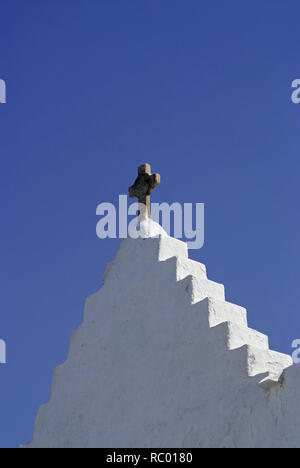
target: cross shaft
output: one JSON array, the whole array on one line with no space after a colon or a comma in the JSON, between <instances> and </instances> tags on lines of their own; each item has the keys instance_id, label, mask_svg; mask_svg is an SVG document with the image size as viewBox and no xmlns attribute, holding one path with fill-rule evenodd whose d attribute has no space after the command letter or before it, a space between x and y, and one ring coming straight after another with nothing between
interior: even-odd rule
<instances>
[{"instance_id":1,"label":"cross shaft","mask_svg":"<svg viewBox=\"0 0 300 468\"><path fill-rule=\"evenodd\" d=\"M138 167L138 176L133 185L129 189L129 194L131 198L138 198L138 202L142 205L139 214L140 218L144 218L144 214L149 218L151 218L151 203L150 198L152 191L160 182L160 174L151 174L151 165L146 163Z\"/></svg>"}]
</instances>

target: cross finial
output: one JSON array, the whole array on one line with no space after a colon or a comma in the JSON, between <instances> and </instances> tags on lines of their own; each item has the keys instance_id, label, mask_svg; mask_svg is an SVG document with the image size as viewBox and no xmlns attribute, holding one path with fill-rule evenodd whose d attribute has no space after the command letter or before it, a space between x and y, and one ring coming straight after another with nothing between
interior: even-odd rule
<instances>
[{"instance_id":1,"label":"cross finial","mask_svg":"<svg viewBox=\"0 0 300 468\"><path fill-rule=\"evenodd\" d=\"M148 218L152 217L151 216L151 211L150 196L152 191L160 182L160 174L151 174L151 168L150 164L146 163L138 167L138 176L133 185L129 189L129 194L131 198L138 198L138 202L144 205L145 209L143 210ZM143 217L143 213L140 212L140 217Z\"/></svg>"}]
</instances>

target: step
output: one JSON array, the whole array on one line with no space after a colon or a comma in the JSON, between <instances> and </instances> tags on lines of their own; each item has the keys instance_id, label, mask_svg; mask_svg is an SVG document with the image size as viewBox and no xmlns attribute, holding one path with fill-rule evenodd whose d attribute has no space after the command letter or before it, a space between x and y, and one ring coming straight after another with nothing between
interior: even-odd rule
<instances>
[{"instance_id":1,"label":"step","mask_svg":"<svg viewBox=\"0 0 300 468\"><path fill-rule=\"evenodd\" d=\"M221 301L225 301L225 294L224 285L214 282L210 280L200 278L190 275L178 282L178 285L182 287L185 290L189 297L190 303L193 304L203 300L204 298L211 297Z\"/></svg>"},{"instance_id":2,"label":"step","mask_svg":"<svg viewBox=\"0 0 300 468\"><path fill-rule=\"evenodd\" d=\"M275 385L279 385L282 380L283 371L292 365L292 358L288 355L269 350L260 349L247 344L243 346L229 351L229 359L245 369L248 376L258 379L257 381L260 386L265 389L269 389Z\"/></svg>"},{"instance_id":3,"label":"step","mask_svg":"<svg viewBox=\"0 0 300 468\"><path fill-rule=\"evenodd\" d=\"M176 276L178 281L181 280L190 275L194 276L198 278L205 279L207 280L206 268L205 265L199 262L181 257L177 257L176 260Z\"/></svg>"},{"instance_id":4,"label":"step","mask_svg":"<svg viewBox=\"0 0 300 468\"><path fill-rule=\"evenodd\" d=\"M188 251L186 243L175 238L170 237L166 236L166 237L159 237L159 243L158 260L163 261L172 257L176 257L186 259L188 259Z\"/></svg>"},{"instance_id":5,"label":"step","mask_svg":"<svg viewBox=\"0 0 300 468\"><path fill-rule=\"evenodd\" d=\"M248 327L247 318L247 312L245 308L231 303L226 301L221 301L216 299L209 297L198 303L201 309L208 308L209 314L209 326L213 327L221 323L229 321L237 324L241 326Z\"/></svg>"},{"instance_id":6,"label":"step","mask_svg":"<svg viewBox=\"0 0 300 468\"><path fill-rule=\"evenodd\" d=\"M230 350L236 349L246 345L252 346L257 349L264 350L269 350L269 343L268 336L248 327L242 326L236 323L228 321L218 325L212 329L224 343L225 346Z\"/></svg>"},{"instance_id":7,"label":"step","mask_svg":"<svg viewBox=\"0 0 300 468\"><path fill-rule=\"evenodd\" d=\"M263 350L256 348L252 346L248 346L248 375L252 376L266 372L270 372L270 376L274 376L276 379L280 376L284 369L290 367L293 363L291 356L285 354L270 350Z\"/></svg>"}]
</instances>

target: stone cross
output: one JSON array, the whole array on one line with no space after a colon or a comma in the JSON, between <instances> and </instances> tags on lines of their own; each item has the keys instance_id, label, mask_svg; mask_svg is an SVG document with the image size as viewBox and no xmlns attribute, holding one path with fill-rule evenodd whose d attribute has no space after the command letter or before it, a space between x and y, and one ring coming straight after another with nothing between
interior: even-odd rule
<instances>
[{"instance_id":1,"label":"stone cross","mask_svg":"<svg viewBox=\"0 0 300 468\"><path fill-rule=\"evenodd\" d=\"M133 185L129 189L129 196L132 198L138 198L138 202L142 205L139 214L140 219L145 217L151 218L151 211L150 196L152 191L160 182L160 174L151 174L151 165L146 163L138 167L138 176Z\"/></svg>"}]
</instances>

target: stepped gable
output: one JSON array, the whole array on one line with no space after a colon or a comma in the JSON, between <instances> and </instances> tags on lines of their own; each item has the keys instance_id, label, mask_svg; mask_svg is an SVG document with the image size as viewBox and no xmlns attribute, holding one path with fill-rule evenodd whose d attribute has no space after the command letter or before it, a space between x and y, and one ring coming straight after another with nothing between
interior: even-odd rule
<instances>
[{"instance_id":1,"label":"stepped gable","mask_svg":"<svg viewBox=\"0 0 300 468\"><path fill-rule=\"evenodd\" d=\"M86 300L83 323L72 335L68 359L55 370L50 401L39 408L33 440L29 447L286 447L299 446L300 399L297 390L300 377L299 366L292 366L292 357L269 349L268 336L248 327L246 308L226 301L224 286L208 278L205 265L189 259L186 244L166 235L156 226L148 224L144 238L122 240L115 259L106 267L102 288Z\"/></svg>"}]
</instances>

